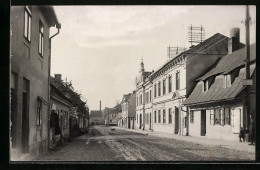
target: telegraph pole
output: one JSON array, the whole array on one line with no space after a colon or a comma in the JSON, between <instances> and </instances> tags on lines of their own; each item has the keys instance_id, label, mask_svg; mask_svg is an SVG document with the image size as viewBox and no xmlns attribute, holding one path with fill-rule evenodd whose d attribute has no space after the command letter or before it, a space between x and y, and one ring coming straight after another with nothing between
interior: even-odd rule
<instances>
[{"instance_id":1,"label":"telegraph pole","mask_svg":"<svg viewBox=\"0 0 260 170\"><path fill-rule=\"evenodd\" d=\"M250 30L249 26L250 20L249 11L249 7L247 4L246 9L246 19L245 23L246 29L246 59L245 64L246 78L245 82L246 90L246 112L247 110L246 119L246 128L249 129L250 119L249 121L250 109L250 88L249 88L252 82L251 83L250 76Z\"/></svg>"}]
</instances>

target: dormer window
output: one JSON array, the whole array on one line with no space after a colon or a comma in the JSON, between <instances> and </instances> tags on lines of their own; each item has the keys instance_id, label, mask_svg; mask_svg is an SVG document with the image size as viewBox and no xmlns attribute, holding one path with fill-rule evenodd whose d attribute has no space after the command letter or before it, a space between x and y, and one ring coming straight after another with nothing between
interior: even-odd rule
<instances>
[{"instance_id":1,"label":"dormer window","mask_svg":"<svg viewBox=\"0 0 260 170\"><path fill-rule=\"evenodd\" d=\"M208 91L211 86L212 85L214 81L214 77L212 77L214 76L210 77L203 81L203 86L202 91L204 92Z\"/></svg>"},{"instance_id":2,"label":"dormer window","mask_svg":"<svg viewBox=\"0 0 260 170\"><path fill-rule=\"evenodd\" d=\"M208 80L204 80L206 81L203 81L203 92L204 92L208 91L209 87L209 83Z\"/></svg>"},{"instance_id":3,"label":"dormer window","mask_svg":"<svg viewBox=\"0 0 260 170\"><path fill-rule=\"evenodd\" d=\"M224 74L223 86L224 88L231 87L231 75L230 74L226 74L225 76Z\"/></svg>"}]
</instances>

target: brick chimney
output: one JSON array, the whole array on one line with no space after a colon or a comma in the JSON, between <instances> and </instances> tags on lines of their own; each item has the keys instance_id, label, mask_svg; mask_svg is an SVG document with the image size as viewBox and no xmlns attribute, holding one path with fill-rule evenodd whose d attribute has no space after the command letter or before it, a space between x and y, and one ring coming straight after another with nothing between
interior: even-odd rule
<instances>
[{"instance_id":1,"label":"brick chimney","mask_svg":"<svg viewBox=\"0 0 260 170\"><path fill-rule=\"evenodd\" d=\"M228 41L228 54L230 54L235 51L239 49L240 49L240 29L238 28L232 28L230 32L230 37Z\"/></svg>"},{"instance_id":2,"label":"brick chimney","mask_svg":"<svg viewBox=\"0 0 260 170\"><path fill-rule=\"evenodd\" d=\"M57 80L61 81L62 79L62 75L60 74L54 74L56 80Z\"/></svg>"}]
</instances>

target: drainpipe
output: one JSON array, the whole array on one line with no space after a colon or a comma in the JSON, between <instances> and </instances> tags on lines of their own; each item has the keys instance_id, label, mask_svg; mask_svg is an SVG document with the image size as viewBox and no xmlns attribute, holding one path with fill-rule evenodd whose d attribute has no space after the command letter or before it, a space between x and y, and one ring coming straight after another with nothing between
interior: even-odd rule
<instances>
[{"instance_id":1,"label":"drainpipe","mask_svg":"<svg viewBox=\"0 0 260 170\"><path fill-rule=\"evenodd\" d=\"M56 27L58 30L58 32L49 38L49 61L48 65L49 63L48 70L48 94L49 92L48 98L49 108L47 118L48 122L47 120L47 136L48 144L48 148L49 150L50 142L50 116L51 112L49 111L51 111L50 98L50 79L51 63L51 42L52 38L53 38L57 35L58 35L60 31L61 25L59 22L56 26Z\"/></svg>"}]
</instances>

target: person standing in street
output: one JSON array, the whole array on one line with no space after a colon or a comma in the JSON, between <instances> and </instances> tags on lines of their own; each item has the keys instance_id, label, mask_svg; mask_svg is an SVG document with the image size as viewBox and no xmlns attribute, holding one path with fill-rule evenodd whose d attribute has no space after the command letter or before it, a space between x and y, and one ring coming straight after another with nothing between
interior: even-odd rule
<instances>
[{"instance_id":1,"label":"person standing in street","mask_svg":"<svg viewBox=\"0 0 260 170\"><path fill-rule=\"evenodd\" d=\"M253 145L255 142L255 122L252 116L252 114L250 114L250 124L249 131L251 138L251 143L248 145Z\"/></svg>"}]
</instances>

